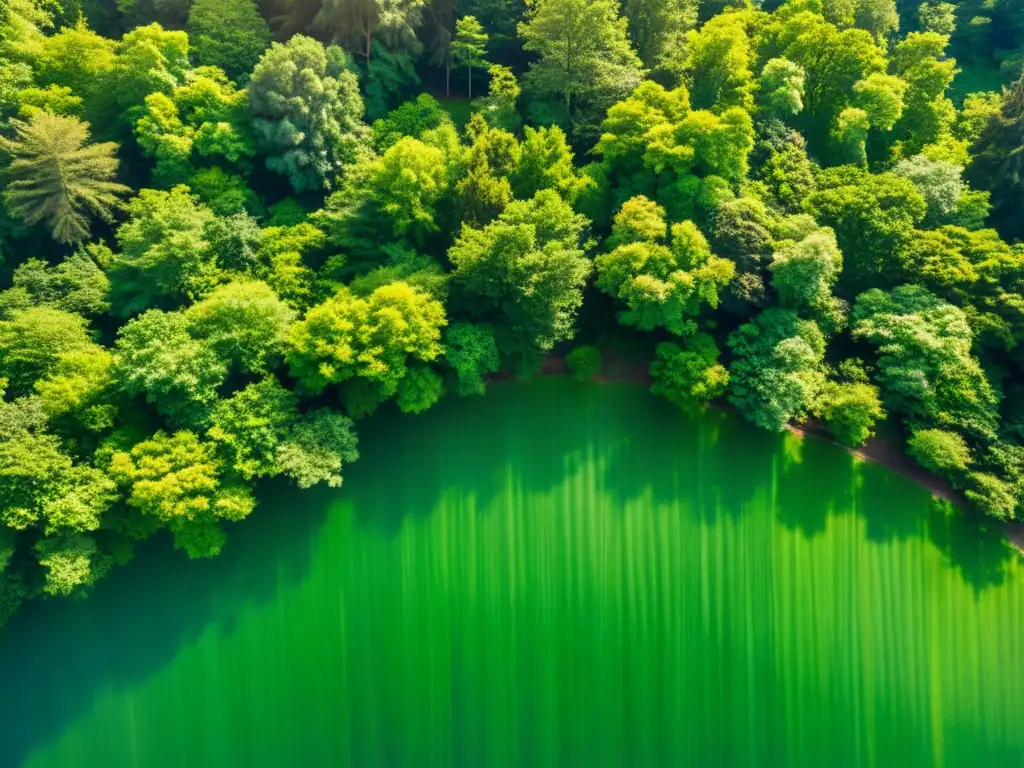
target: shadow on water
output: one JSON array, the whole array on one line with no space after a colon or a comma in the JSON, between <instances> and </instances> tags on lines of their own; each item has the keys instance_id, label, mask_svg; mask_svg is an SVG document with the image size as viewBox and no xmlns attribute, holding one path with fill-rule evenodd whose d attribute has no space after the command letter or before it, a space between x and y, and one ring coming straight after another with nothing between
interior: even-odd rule
<instances>
[{"instance_id":1,"label":"shadow on water","mask_svg":"<svg viewBox=\"0 0 1024 768\"><path fill-rule=\"evenodd\" d=\"M596 458L599 485L617 507L638 499L682 505L703 522L711 525L722 515L740 517L774 508L779 523L810 537L824 532L830 515L854 512L864 518L869 539L883 541L926 535L976 591L1001 583L1012 554L995 526L986 528L934 501L922 515L923 490L882 467L864 464L836 446L768 434L727 413L709 412L695 421L632 385L579 386L550 378L527 385L495 385L486 397L447 401L418 418L385 411L361 430L363 459L348 472L345 492L360 500L355 509L361 526L394 537L408 517L428 516L451 494L483 511L513 486L529 493L555 489ZM0 766L19 766L34 749L55 739L90 707L100 689L127 686L152 676L212 626L231 631L246 605L274 600L283 586L300 582L309 571L315 539L338 492L327 489L299 493L281 483L262 489L262 502L251 520L233 529L226 551L213 561L188 562L163 540L147 544L133 563L111 576L85 602L52 601L29 606L0 633L0 684L11 693L0 700L0 719L4 726Z\"/></svg>"},{"instance_id":2,"label":"shadow on water","mask_svg":"<svg viewBox=\"0 0 1024 768\"><path fill-rule=\"evenodd\" d=\"M732 413L712 411L691 418L630 384L577 385L567 380L548 377L525 385L508 382L492 385L486 397L448 401L418 417L422 422L419 429L409 430L407 417L395 411L382 413L363 437L363 461L346 482L361 502L357 511L362 524L396 536L405 518L430 516L446 493L456 492L482 510L505 493L509 482L533 492L554 489L593 459L596 440L600 440L599 472L611 481L601 489L616 508L645 497L657 504L698 499L686 508L708 525L724 514L736 518L772 506L778 522L807 536L824 534L830 515L854 513L864 518L869 541L881 542L927 536L951 565L976 592L1001 583L1014 556L997 525L988 525L936 498L925 504L926 492L907 478L878 465L862 461L836 445L821 440L765 432ZM383 482L394 466L402 467L404 483L399 487ZM623 436L612 444L608 435Z\"/></svg>"},{"instance_id":3,"label":"shadow on water","mask_svg":"<svg viewBox=\"0 0 1024 768\"><path fill-rule=\"evenodd\" d=\"M330 495L319 491L299 492L275 482L261 489L261 503L248 521L231 529L227 546L217 559L188 562L183 553L172 550L169 539L158 538L143 545L134 560L98 586L86 601L43 601L26 606L0 633L0 684L8 694L0 698L0 721L4 724L0 750L0 766L19 766L37 746L48 743L91 706L98 691L144 680L171 662L183 648L213 626L230 632L245 606L271 600L283 585L300 582L309 569L314 539L326 516Z\"/></svg>"}]
</instances>

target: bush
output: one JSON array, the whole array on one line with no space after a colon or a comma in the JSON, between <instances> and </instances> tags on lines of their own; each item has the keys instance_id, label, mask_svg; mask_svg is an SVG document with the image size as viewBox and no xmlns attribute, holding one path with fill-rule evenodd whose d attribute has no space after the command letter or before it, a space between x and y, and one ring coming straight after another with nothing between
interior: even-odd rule
<instances>
[{"instance_id":1,"label":"bush","mask_svg":"<svg viewBox=\"0 0 1024 768\"><path fill-rule=\"evenodd\" d=\"M576 380L581 382L586 381L601 373L603 366L600 352L593 346L579 346L566 356L566 362L571 373Z\"/></svg>"},{"instance_id":2,"label":"bush","mask_svg":"<svg viewBox=\"0 0 1024 768\"><path fill-rule=\"evenodd\" d=\"M908 442L908 451L923 468L944 476L965 471L972 460L968 446L962 437L957 433L938 429L925 429L914 432Z\"/></svg>"}]
</instances>

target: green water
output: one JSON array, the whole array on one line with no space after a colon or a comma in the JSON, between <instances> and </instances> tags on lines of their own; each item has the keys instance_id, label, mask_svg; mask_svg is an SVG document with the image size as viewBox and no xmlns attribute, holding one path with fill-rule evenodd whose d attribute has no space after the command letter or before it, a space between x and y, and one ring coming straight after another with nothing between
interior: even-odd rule
<instances>
[{"instance_id":1,"label":"green water","mask_svg":"<svg viewBox=\"0 0 1024 768\"><path fill-rule=\"evenodd\" d=\"M236 528L221 559L190 564L160 541L84 601L33 606L0 633L0 766L466 767L823 766L987 766L1024 764L1024 571L995 534L975 531L905 479L826 444L766 434L725 413L690 421L636 387L547 380L494 386L486 398L448 401L420 418L383 415L363 427L362 460L350 468L343 490L299 493L282 485L268 488L254 518Z\"/></svg>"}]
</instances>

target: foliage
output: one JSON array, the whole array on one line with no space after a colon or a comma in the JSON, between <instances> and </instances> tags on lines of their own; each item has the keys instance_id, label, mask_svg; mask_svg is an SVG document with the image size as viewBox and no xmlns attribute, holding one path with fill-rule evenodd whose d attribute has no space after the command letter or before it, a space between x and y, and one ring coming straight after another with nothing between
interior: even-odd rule
<instances>
[{"instance_id":1,"label":"foliage","mask_svg":"<svg viewBox=\"0 0 1024 768\"><path fill-rule=\"evenodd\" d=\"M704 305L717 307L720 292L734 276L735 268L731 261L714 256L706 239L692 221L686 221L667 228L663 209L641 196L628 200L616 216L609 245L621 244L596 259L598 288L623 303L627 307L620 315L620 322L646 330L662 327L677 335L689 335L696 330L695 317Z\"/></svg>"},{"instance_id":2,"label":"foliage","mask_svg":"<svg viewBox=\"0 0 1024 768\"><path fill-rule=\"evenodd\" d=\"M972 461L970 450L962 436L955 432L939 429L921 429L914 432L908 442L908 451L924 469L943 475L966 472Z\"/></svg>"},{"instance_id":3,"label":"foliage","mask_svg":"<svg viewBox=\"0 0 1024 768\"><path fill-rule=\"evenodd\" d=\"M210 557L219 553L227 539L219 521L236 521L246 518L256 504L249 489L225 476L223 463L217 458L214 444L203 440L191 431L182 430L170 434L160 431L126 451L114 452L110 464L110 474L125 490L127 504L172 531L176 548L184 549L190 558Z\"/></svg>"},{"instance_id":4,"label":"foliage","mask_svg":"<svg viewBox=\"0 0 1024 768\"><path fill-rule=\"evenodd\" d=\"M339 413L328 408L317 408L304 415L295 425L277 450L277 464L283 472L293 479L299 488L308 488L323 481L331 487L340 487L342 482L341 469L345 463L350 463L358 459L357 440L351 420Z\"/></svg>"},{"instance_id":5,"label":"foliage","mask_svg":"<svg viewBox=\"0 0 1024 768\"><path fill-rule=\"evenodd\" d=\"M858 296L853 312L853 337L864 339L878 348L878 377L888 409L903 414L912 424L930 428L955 427L981 437L994 435L998 419L998 396L971 352L972 334L963 311L941 300L921 286L907 285L898 287L887 293L875 288Z\"/></svg>"},{"instance_id":6,"label":"foliage","mask_svg":"<svg viewBox=\"0 0 1024 768\"><path fill-rule=\"evenodd\" d=\"M470 316L494 325L501 355L514 359L524 372L538 367L540 357L558 342L572 338L575 314L582 301L582 287L592 268L580 247L585 219L572 213L568 205L552 190L543 190L527 201L511 203L495 221L480 229L465 227L447 255L454 266L453 281Z\"/></svg>"},{"instance_id":7,"label":"foliage","mask_svg":"<svg viewBox=\"0 0 1024 768\"><path fill-rule=\"evenodd\" d=\"M202 300L191 306L184 312L191 335L207 342L221 360L229 363L241 371L259 373L274 365L283 355L287 332L294 313L275 293L269 286L261 282L231 282L215 289Z\"/></svg>"},{"instance_id":8,"label":"foliage","mask_svg":"<svg viewBox=\"0 0 1024 768\"><path fill-rule=\"evenodd\" d=\"M360 141L366 130L362 123L363 107L355 76L336 55L329 55L321 44L310 38L297 35L284 44L274 43L262 56L253 71L248 88L257 147L269 169L286 176L295 191L329 188L335 183L335 177L361 155Z\"/></svg>"},{"instance_id":9,"label":"foliage","mask_svg":"<svg viewBox=\"0 0 1024 768\"><path fill-rule=\"evenodd\" d=\"M48 374L58 362L62 354L86 348L92 344L85 322L81 317L52 307L38 306L13 312L9 320L0 320L0 379L6 382L11 394L16 396L28 394L36 380Z\"/></svg>"},{"instance_id":10,"label":"foliage","mask_svg":"<svg viewBox=\"0 0 1024 768\"><path fill-rule=\"evenodd\" d=\"M658 343L655 353L655 359L651 364L650 371L653 381L651 392L668 400L686 411L694 411L704 406L707 402L724 395L729 382L729 373L719 361L719 350L713 338L705 333L696 333L688 339L684 347L671 342Z\"/></svg>"},{"instance_id":11,"label":"foliage","mask_svg":"<svg viewBox=\"0 0 1024 768\"><path fill-rule=\"evenodd\" d=\"M586 381L601 373L602 367L602 357L596 347L590 345L578 346L566 355L566 363L573 377L579 381Z\"/></svg>"},{"instance_id":12,"label":"foliage","mask_svg":"<svg viewBox=\"0 0 1024 768\"><path fill-rule=\"evenodd\" d=\"M474 16L468 15L456 20L455 34L452 45L452 61L457 66L463 66L467 68L468 98L472 100L472 71L474 67L481 68L487 64L485 57L488 36L483 27Z\"/></svg>"},{"instance_id":13,"label":"foliage","mask_svg":"<svg viewBox=\"0 0 1024 768\"><path fill-rule=\"evenodd\" d=\"M485 376L498 370L500 363L498 349L495 341L493 328L484 324L459 323L450 325L444 332L445 358L457 375L457 393L462 396L485 394Z\"/></svg>"},{"instance_id":14,"label":"foliage","mask_svg":"<svg viewBox=\"0 0 1024 768\"><path fill-rule=\"evenodd\" d=\"M103 265L111 281L111 302L115 315L126 317L151 307L176 307L186 300L200 297L220 281L220 270L209 259L209 243L205 238L205 228L213 219L213 213L190 194L187 187L178 186L168 191L144 189L125 206L130 218L118 228L116 235L119 251L107 254Z\"/></svg>"},{"instance_id":15,"label":"foliage","mask_svg":"<svg viewBox=\"0 0 1024 768\"><path fill-rule=\"evenodd\" d=\"M853 447L862 445L874 432L874 425L886 416L877 388L865 382L859 381L850 382L828 382L822 394L821 417L830 433L841 443Z\"/></svg>"},{"instance_id":16,"label":"foliage","mask_svg":"<svg viewBox=\"0 0 1024 768\"><path fill-rule=\"evenodd\" d=\"M747 419L766 429L781 431L789 422L802 419L811 413L825 386L826 374L824 364L825 338L813 321L800 319L791 311L779 308L770 308L755 316L752 322L743 325L728 338L735 359L729 369L730 391L729 399Z\"/></svg>"},{"instance_id":17,"label":"foliage","mask_svg":"<svg viewBox=\"0 0 1024 768\"><path fill-rule=\"evenodd\" d=\"M30 306L45 306L88 317L103 315L111 309L108 297L110 286L109 279L93 260L103 246L91 245L77 251L55 266L48 266L45 261L33 258L29 259L16 268L12 277L12 288L0 294L0 306L16 300L11 294L22 294L26 309ZM4 296L11 298L4 302Z\"/></svg>"},{"instance_id":18,"label":"foliage","mask_svg":"<svg viewBox=\"0 0 1024 768\"><path fill-rule=\"evenodd\" d=\"M177 423L191 424L200 422L217 397L217 391L227 372L227 367L208 344L189 335L187 319L181 313L150 309L125 324L119 333L115 346L118 357L119 380L129 394L142 394L161 413Z\"/></svg>"},{"instance_id":19,"label":"foliage","mask_svg":"<svg viewBox=\"0 0 1024 768\"><path fill-rule=\"evenodd\" d=\"M195 57L200 65L217 67L225 71L231 78L238 79L247 76L252 71L260 56L270 43L270 31L253 0L194 0L189 11L187 27Z\"/></svg>"},{"instance_id":20,"label":"foliage","mask_svg":"<svg viewBox=\"0 0 1024 768\"><path fill-rule=\"evenodd\" d=\"M303 319L292 326L287 359L291 373L310 392L321 392L327 385L341 383L353 377L361 377L377 385L385 398L394 395L407 372L410 359L428 362L439 356L441 330L446 323L444 309L440 303L405 283L398 282L378 288L365 299L343 289L334 296L309 310Z\"/></svg>"},{"instance_id":21,"label":"foliage","mask_svg":"<svg viewBox=\"0 0 1024 768\"><path fill-rule=\"evenodd\" d=\"M42 110L34 112L28 121L11 120L15 139L0 137L0 148L12 158L5 172L4 202L9 212L30 226L43 222L57 242L76 243L89 239L91 216L112 222L112 210L119 206L121 196L131 190L113 180L118 164L115 154L118 145L111 143L88 144L89 125L74 117L58 116Z\"/></svg>"},{"instance_id":22,"label":"foliage","mask_svg":"<svg viewBox=\"0 0 1024 768\"><path fill-rule=\"evenodd\" d=\"M244 165L254 151L247 121L249 104L247 92L238 90L228 81L219 69L202 68L190 73L189 82L174 89L169 95L157 92L147 96L134 129L139 145L145 153L156 158L154 178L164 185L185 182L193 173L193 155Z\"/></svg>"},{"instance_id":23,"label":"foliage","mask_svg":"<svg viewBox=\"0 0 1024 768\"><path fill-rule=\"evenodd\" d=\"M639 82L641 67L640 61L628 42L626 20L618 15L618 6L609 0L538 0L529 7L526 18L518 27L524 50L537 55L526 76L527 85L538 98L559 101L574 132L587 131L588 116L583 114L588 108L598 110L627 95Z\"/></svg>"}]
</instances>

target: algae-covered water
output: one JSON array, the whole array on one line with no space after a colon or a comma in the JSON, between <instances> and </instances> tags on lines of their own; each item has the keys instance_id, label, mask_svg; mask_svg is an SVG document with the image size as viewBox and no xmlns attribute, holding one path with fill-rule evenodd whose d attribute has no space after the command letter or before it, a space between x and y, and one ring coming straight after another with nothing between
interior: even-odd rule
<instances>
[{"instance_id":1,"label":"algae-covered water","mask_svg":"<svg viewBox=\"0 0 1024 768\"><path fill-rule=\"evenodd\" d=\"M643 768L647 766L991 766L1024 764L1024 570L995 532L978 531L907 480L819 441L769 435L724 412L690 420L638 388L543 379L527 385L498 384L483 398L447 401L419 418L385 413L362 425L362 460L349 468L343 489L306 492L271 484L252 518L234 529L220 559L191 563L159 540L86 600L30 606L0 633L0 766L302 767Z\"/></svg>"}]
</instances>

